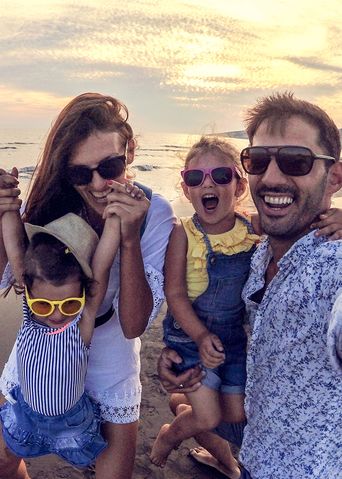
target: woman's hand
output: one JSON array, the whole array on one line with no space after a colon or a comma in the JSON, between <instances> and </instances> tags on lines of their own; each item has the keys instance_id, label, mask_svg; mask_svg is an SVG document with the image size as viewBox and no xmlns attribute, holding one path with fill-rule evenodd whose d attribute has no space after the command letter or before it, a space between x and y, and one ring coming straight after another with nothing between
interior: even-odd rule
<instances>
[{"instance_id":1,"label":"woman's hand","mask_svg":"<svg viewBox=\"0 0 342 479\"><path fill-rule=\"evenodd\" d=\"M323 236L328 236L329 240L335 240L342 239L342 209L336 208L332 208L327 211L319 216L319 221L311 225L311 229L319 229L315 232L316 237Z\"/></svg>"},{"instance_id":2,"label":"woman's hand","mask_svg":"<svg viewBox=\"0 0 342 479\"><path fill-rule=\"evenodd\" d=\"M19 211L21 206L22 201L19 197L20 193L20 189L18 187L18 172L17 168L13 167L11 173L7 173L5 170L0 168L0 216L7 211Z\"/></svg>"},{"instance_id":3,"label":"woman's hand","mask_svg":"<svg viewBox=\"0 0 342 479\"><path fill-rule=\"evenodd\" d=\"M158 360L158 373L161 383L167 392L172 393L178 392L179 393L186 393L196 391L201 385L201 381L205 375L205 373L199 365L186 371L183 373L177 375L172 369L173 363L179 364L183 361L180 356L173 350L169 348L164 348Z\"/></svg>"},{"instance_id":4,"label":"woman's hand","mask_svg":"<svg viewBox=\"0 0 342 479\"><path fill-rule=\"evenodd\" d=\"M104 213L104 219L107 214L115 214L120 218L121 234L121 241L125 244L132 239L140 239L140 228L147 213L150 203L141 189L134 185L128 182L124 184L119 183L112 180L108 182L109 187L112 188L112 192L107 195L108 204Z\"/></svg>"}]
</instances>

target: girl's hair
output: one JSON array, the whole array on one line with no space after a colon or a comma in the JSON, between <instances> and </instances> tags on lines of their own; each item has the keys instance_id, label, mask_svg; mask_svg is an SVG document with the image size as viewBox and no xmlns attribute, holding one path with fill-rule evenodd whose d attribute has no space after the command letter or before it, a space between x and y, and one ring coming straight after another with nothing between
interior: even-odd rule
<instances>
[{"instance_id":1,"label":"girl's hair","mask_svg":"<svg viewBox=\"0 0 342 479\"><path fill-rule=\"evenodd\" d=\"M24 220L37 225L44 225L70 212L79 213L83 204L81 197L67 179L65 172L71 156L77 146L96 131L107 132L116 132L121 136L124 144L133 139L133 131L128 122L128 111L125 105L113 97L96 93L85 93L76 97L65 106L58 116L48 135L44 149L35 171L25 209Z\"/></svg>"},{"instance_id":2,"label":"girl's hair","mask_svg":"<svg viewBox=\"0 0 342 479\"><path fill-rule=\"evenodd\" d=\"M245 119L246 129L250 143L252 146L254 136L261 123L267 122L267 127L270 133L277 131L284 132L288 121L291 117L296 116L300 117L318 130L318 144L325 149L327 154L339 160L341 152L341 141L339 131L333 120L329 117L327 113L318 106L306 101L295 98L292 92L285 92L271 95L260 99L255 106L247 110Z\"/></svg>"},{"instance_id":3,"label":"girl's hair","mask_svg":"<svg viewBox=\"0 0 342 479\"><path fill-rule=\"evenodd\" d=\"M185 159L184 167L187 168L189 163L192 159L201 155L209 153L222 157L224 157L228 160L234 163L234 165L240 173L242 178L244 176L240 161L240 156L239 152L232 143L225 139L221 137L215 136L202 136L199 141L194 144L190 149Z\"/></svg>"},{"instance_id":4,"label":"girl's hair","mask_svg":"<svg viewBox=\"0 0 342 479\"><path fill-rule=\"evenodd\" d=\"M88 292L91 285L91 281L84 273L81 267L73 254L69 252L66 246L56 238L46 233L36 233L33 237L26 251L24 259L24 269L23 278L24 282L29 289L31 288L35 279L48 282L58 286L63 284L70 278L77 278L80 282L82 287Z\"/></svg>"}]
</instances>

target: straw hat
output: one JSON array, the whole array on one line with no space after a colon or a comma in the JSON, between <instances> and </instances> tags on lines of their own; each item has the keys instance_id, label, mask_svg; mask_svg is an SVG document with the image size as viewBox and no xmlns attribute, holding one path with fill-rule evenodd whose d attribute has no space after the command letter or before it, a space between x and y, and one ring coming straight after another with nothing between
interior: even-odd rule
<instances>
[{"instance_id":1,"label":"straw hat","mask_svg":"<svg viewBox=\"0 0 342 479\"><path fill-rule=\"evenodd\" d=\"M70 252L74 255L87 277L92 277L92 270L90 265L93 254L98 243L99 239L95 231L91 228L89 224L80 217L73 213L69 213L43 226L34 225L29 223L25 223L25 228L29 241L36 233L46 233L55 237L69 248Z\"/></svg>"}]
</instances>

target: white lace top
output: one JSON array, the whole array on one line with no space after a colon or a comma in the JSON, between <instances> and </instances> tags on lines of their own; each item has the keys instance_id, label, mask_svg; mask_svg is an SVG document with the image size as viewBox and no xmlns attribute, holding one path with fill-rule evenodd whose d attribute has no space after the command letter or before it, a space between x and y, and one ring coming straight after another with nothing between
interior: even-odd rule
<instances>
[{"instance_id":1,"label":"white lace top","mask_svg":"<svg viewBox=\"0 0 342 479\"><path fill-rule=\"evenodd\" d=\"M119 284L119 270L120 262L118 254L112 266L109 284L105 298L99 310L98 315L104 314L113 302L115 312L110 320L101 326L95 329L90 352L86 382L86 390L100 406L103 420L115 423L129 423L138 420L141 396L140 369L140 338L128 339L124 337L118 316ZM157 194L153 194L150 207L147 216L146 228L141 241L141 245L146 277L152 291L154 304L153 310L149 320L149 325L155 319L164 300L163 283L163 272L164 258L169 235L172 229L175 219L170 205L164 198ZM0 380L0 389L5 396L18 382L16 363L16 346L14 346ZM10 272L7 267L1 285L5 286L8 282Z\"/></svg>"}]
</instances>

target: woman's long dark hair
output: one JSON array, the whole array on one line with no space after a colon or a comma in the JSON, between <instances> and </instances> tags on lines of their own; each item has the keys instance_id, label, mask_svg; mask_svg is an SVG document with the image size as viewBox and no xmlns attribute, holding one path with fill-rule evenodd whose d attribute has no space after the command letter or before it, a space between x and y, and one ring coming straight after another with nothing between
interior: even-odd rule
<instances>
[{"instance_id":1,"label":"woman's long dark hair","mask_svg":"<svg viewBox=\"0 0 342 479\"><path fill-rule=\"evenodd\" d=\"M73 152L78 145L96 131L115 132L121 134L125 143L133 138L133 132L131 126L127 123L128 117L128 111L126 106L115 98L96 93L84 93L75 98L60 112L48 135L42 155L36 169L30 185L30 190L25 209L24 220L37 225L44 225L60 217L69 212L79 213L82 207L82 199L67 179L65 174L68 163Z\"/></svg>"}]
</instances>

